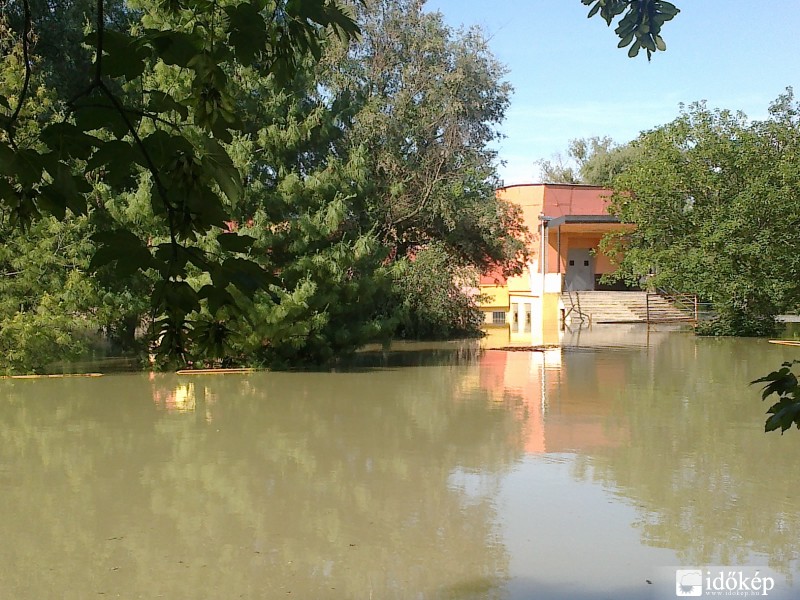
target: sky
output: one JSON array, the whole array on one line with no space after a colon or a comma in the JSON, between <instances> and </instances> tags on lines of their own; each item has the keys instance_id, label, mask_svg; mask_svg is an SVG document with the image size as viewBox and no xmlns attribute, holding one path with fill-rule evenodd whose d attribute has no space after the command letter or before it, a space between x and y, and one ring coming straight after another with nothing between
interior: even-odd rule
<instances>
[{"instance_id":1,"label":"sky","mask_svg":"<svg viewBox=\"0 0 800 600\"><path fill-rule=\"evenodd\" d=\"M495 145L502 163L498 172L506 185L539 181L538 159L551 159L556 152L565 155L569 140L580 137L608 136L621 143L633 139L641 132L673 120L680 113L680 105L705 100L710 108L740 110L753 119L766 118L769 104L790 85L800 94L800 0L671 0L682 12L661 28L668 51L655 53L649 64L643 51L636 59L627 58L627 49L617 49L618 38L599 16L587 20L588 8L578 0L428 0L426 10L442 12L446 23L454 28L480 26L496 58L508 68L506 79L515 89L501 131L506 137Z\"/></svg>"}]
</instances>

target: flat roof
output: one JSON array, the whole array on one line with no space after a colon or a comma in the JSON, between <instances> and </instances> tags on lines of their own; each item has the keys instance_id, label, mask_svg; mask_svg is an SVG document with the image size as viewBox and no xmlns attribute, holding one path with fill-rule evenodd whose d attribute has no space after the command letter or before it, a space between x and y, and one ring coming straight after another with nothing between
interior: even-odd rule
<instances>
[{"instance_id":1,"label":"flat roof","mask_svg":"<svg viewBox=\"0 0 800 600\"><path fill-rule=\"evenodd\" d=\"M611 191L608 187L604 186L585 184L557 183L523 183L517 184L504 185L496 189L500 190L518 187L544 187L542 186L559 187L584 188L599 189L607 189Z\"/></svg>"}]
</instances>

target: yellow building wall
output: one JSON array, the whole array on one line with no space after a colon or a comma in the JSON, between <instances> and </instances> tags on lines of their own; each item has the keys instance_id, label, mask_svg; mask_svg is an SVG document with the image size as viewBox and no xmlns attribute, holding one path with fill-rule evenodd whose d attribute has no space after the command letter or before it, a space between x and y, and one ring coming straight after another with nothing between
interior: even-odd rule
<instances>
[{"instance_id":1,"label":"yellow building wall","mask_svg":"<svg viewBox=\"0 0 800 600\"><path fill-rule=\"evenodd\" d=\"M480 285L480 293L488 297L485 302L481 302L481 307L487 310L497 310L501 309L507 311L509 308L509 288L505 286L495 285Z\"/></svg>"},{"instance_id":2,"label":"yellow building wall","mask_svg":"<svg viewBox=\"0 0 800 600\"><path fill-rule=\"evenodd\" d=\"M543 296L542 317L542 324L541 343L545 345L554 344L558 344L559 340L560 317L559 310L559 306L560 294L554 293L548 293Z\"/></svg>"},{"instance_id":3,"label":"yellow building wall","mask_svg":"<svg viewBox=\"0 0 800 600\"><path fill-rule=\"evenodd\" d=\"M531 289L530 273L526 268L521 275L510 277L507 282L507 290L512 293L530 293Z\"/></svg>"}]
</instances>

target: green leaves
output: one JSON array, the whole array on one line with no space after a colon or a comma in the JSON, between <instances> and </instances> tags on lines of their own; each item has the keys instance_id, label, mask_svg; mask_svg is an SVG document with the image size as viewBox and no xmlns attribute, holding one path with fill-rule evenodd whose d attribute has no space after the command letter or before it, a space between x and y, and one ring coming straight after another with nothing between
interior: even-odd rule
<instances>
[{"instance_id":1,"label":"green leaves","mask_svg":"<svg viewBox=\"0 0 800 600\"><path fill-rule=\"evenodd\" d=\"M67 208L75 215L81 215L87 213L86 196L91 190L91 185L81 175L73 175L72 171L64 164L58 163L52 174L52 183L46 185L41 188L41 195L38 203L40 207L59 219L63 219Z\"/></svg>"},{"instance_id":2,"label":"green leaves","mask_svg":"<svg viewBox=\"0 0 800 600\"><path fill-rule=\"evenodd\" d=\"M147 0L136 5L130 19L106 19L84 38L94 56L94 63L70 80L73 88L44 92L41 112L22 110L18 124L3 121L4 130L35 131L27 145L0 141L0 209L21 223L35 224L47 211L59 219L71 219L70 213L87 215L97 230L83 241L94 257L87 261L93 283L142 281L142 295L152 302L151 349L166 362L187 360L194 344L200 354L217 358L236 349L228 343L247 329L241 308L264 302L273 308L274 339L291 340L292 348L321 346L316 356L330 358L337 343L347 349L362 340L360 324L367 318L355 301L369 296L379 253L363 242L354 254L352 242L359 239L356 198L351 189L363 173L340 174L332 142L343 139L344 122L326 114L328 100L320 99L314 66L332 33L347 41L359 32L350 10L335 0L212 2L204 0ZM293 127L291 143L266 143L261 132L269 128L283 138L287 122ZM17 105L19 89L0 89L0 107L4 112ZM346 315L354 326L334 333L330 315ZM297 176L292 192L276 191L278 179ZM234 221L250 228L247 235L224 233ZM244 168L248 169L248 206L244 207ZM47 47L49 30L41 29L41 48ZM81 57L70 57L64 62L86 64ZM308 336L300 343L293 338L299 331ZM71 24L82 32L84 22ZM249 343L262 344L256 336Z\"/></svg>"},{"instance_id":3,"label":"green leaves","mask_svg":"<svg viewBox=\"0 0 800 600\"><path fill-rule=\"evenodd\" d=\"M125 189L131 187L134 183L134 168L137 164L141 167L145 167L146 163L143 155L140 150L127 141L112 140L100 143L97 150L88 161L86 167L86 171L94 171L102 168L102 178L109 185L117 189Z\"/></svg>"},{"instance_id":4,"label":"green leaves","mask_svg":"<svg viewBox=\"0 0 800 600\"><path fill-rule=\"evenodd\" d=\"M202 141L203 145L201 163L203 167L214 180L233 205L239 200L243 192L241 178L238 170L234 165L230 157L221 144L212 138L204 137Z\"/></svg>"},{"instance_id":5,"label":"green leaves","mask_svg":"<svg viewBox=\"0 0 800 600\"><path fill-rule=\"evenodd\" d=\"M139 121L140 115L135 112L121 111L110 98L99 90L95 89L89 93L74 100L71 104L76 126L84 132L97 131L105 131L110 133L118 139L122 139L131 132L131 128L135 128Z\"/></svg>"},{"instance_id":6,"label":"green leaves","mask_svg":"<svg viewBox=\"0 0 800 600\"><path fill-rule=\"evenodd\" d=\"M14 153L10 160L6 162L0 168L4 174L10 177L15 177L19 184L24 187L29 188L37 184L41 181L45 165L45 157L37 151L30 149L20 149Z\"/></svg>"},{"instance_id":7,"label":"green leaves","mask_svg":"<svg viewBox=\"0 0 800 600\"><path fill-rule=\"evenodd\" d=\"M197 352L204 357L215 359L229 359L236 354L237 349L233 342L234 333L224 321L208 319L203 318L194 322L191 334L191 338Z\"/></svg>"},{"instance_id":8,"label":"green leaves","mask_svg":"<svg viewBox=\"0 0 800 600\"><path fill-rule=\"evenodd\" d=\"M800 386L797 378L791 370L794 364L800 363L799 360L784 362L782 368L752 382L750 384L765 383L762 393L762 401L774 394L778 396L779 400L768 409L767 414L772 415L767 418L765 425L765 433L780 429L782 434L794 424L800 430Z\"/></svg>"},{"instance_id":9,"label":"green leaves","mask_svg":"<svg viewBox=\"0 0 800 600\"><path fill-rule=\"evenodd\" d=\"M71 123L62 121L50 124L43 128L39 138L61 159L65 160L72 158L85 160L101 142L98 138L87 133L82 129Z\"/></svg>"},{"instance_id":10,"label":"green leaves","mask_svg":"<svg viewBox=\"0 0 800 600\"><path fill-rule=\"evenodd\" d=\"M230 252L247 253L256 241L256 239L250 236L244 235L239 235L235 233L225 233L217 236L217 241L222 249Z\"/></svg>"},{"instance_id":11,"label":"green leaves","mask_svg":"<svg viewBox=\"0 0 800 600\"><path fill-rule=\"evenodd\" d=\"M640 49L645 49L649 61L653 53L666 50L666 44L660 35L661 29L665 22L672 20L680 11L671 3L664 0L581 0L584 5L592 7L588 14L589 19L599 13L609 26L620 15L625 13L614 32L620 37L619 48L629 47L628 56L632 58L638 55Z\"/></svg>"},{"instance_id":12,"label":"green leaves","mask_svg":"<svg viewBox=\"0 0 800 600\"><path fill-rule=\"evenodd\" d=\"M176 30L151 30L145 30L144 42L150 45L158 58L168 65L187 68L192 59L198 54L203 46L203 40L198 35Z\"/></svg>"},{"instance_id":13,"label":"green leaves","mask_svg":"<svg viewBox=\"0 0 800 600\"><path fill-rule=\"evenodd\" d=\"M621 271L637 279L653 271L650 284L698 294L702 301L711 302L718 319L704 325L719 335L771 336L776 330L775 315L795 309L800 290L797 274L800 231L794 224L800 222L800 207L794 198L798 179L796 158L800 145L800 134L789 118L797 104L785 97L785 111L762 122L747 120L743 115L721 110L711 110L701 103L689 106L677 120L641 136L633 145L625 171L615 178L612 211L624 221L637 226L630 236Z\"/></svg>"},{"instance_id":14,"label":"green leaves","mask_svg":"<svg viewBox=\"0 0 800 600\"><path fill-rule=\"evenodd\" d=\"M104 75L114 78L123 77L129 81L135 80L145 72L146 62L150 56L150 51L142 38L134 38L126 33L106 29L103 33L102 46L102 71ZM99 37L96 32L91 32L85 37L85 43L98 49ZM97 53L96 52L95 65L97 61Z\"/></svg>"},{"instance_id":15,"label":"green leaves","mask_svg":"<svg viewBox=\"0 0 800 600\"><path fill-rule=\"evenodd\" d=\"M236 307L236 302L232 295L225 289L212 285L204 285L198 292L198 297L207 301L208 310L212 315L216 315L220 310L226 307Z\"/></svg>"},{"instance_id":16,"label":"green leaves","mask_svg":"<svg viewBox=\"0 0 800 600\"><path fill-rule=\"evenodd\" d=\"M272 278L269 273L255 263L251 261L240 258L228 258L222 263L221 267L216 272L212 272L212 279L215 285L221 285L225 287L229 284L231 284L251 299L257 291L266 289Z\"/></svg>"},{"instance_id":17,"label":"green leaves","mask_svg":"<svg viewBox=\"0 0 800 600\"><path fill-rule=\"evenodd\" d=\"M92 239L98 247L89 265L90 270L96 270L103 266L115 263L116 274L123 277L129 276L138 270L146 270L154 265L152 256L149 250L138 237L128 230L120 229L109 231L99 231L93 234Z\"/></svg>"},{"instance_id":18,"label":"green leaves","mask_svg":"<svg viewBox=\"0 0 800 600\"><path fill-rule=\"evenodd\" d=\"M798 382L797 378L790 370L792 366L800 361L793 361L791 362L784 362L781 369L773 372L761 378L755 380L750 384L761 383L768 383L764 387L762 393L762 401L772 394L780 396L787 395L797 390Z\"/></svg>"},{"instance_id":19,"label":"green leaves","mask_svg":"<svg viewBox=\"0 0 800 600\"><path fill-rule=\"evenodd\" d=\"M244 2L233 6L229 6L225 9L229 20L228 35L228 42L234 49L234 54L237 59L244 64L249 65L266 49L269 31L258 7L253 3Z\"/></svg>"},{"instance_id":20,"label":"green leaves","mask_svg":"<svg viewBox=\"0 0 800 600\"><path fill-rule=\"evenodd\" d=\"M161 113L176 112L184 120L188 119L189 113L188 107L183 103L176 101L171 95L161 91L155 90L148 90L149 99L147 105L147 110L156 113Z\"/></svg>"},{"instance_id":21,"label":"green leaves","mask_svg":"<svg viewBox=\"0 0 800 600\"><path fill-rule=\"evenodd\" d=\"M179 315L184 317L193 312L200 310L200 297L195 289L185 281L167 280L163 280L156 283L153 296L154 306L156 308L168 307L167 312L175 316Z\"/></svg>"}]
</instances>

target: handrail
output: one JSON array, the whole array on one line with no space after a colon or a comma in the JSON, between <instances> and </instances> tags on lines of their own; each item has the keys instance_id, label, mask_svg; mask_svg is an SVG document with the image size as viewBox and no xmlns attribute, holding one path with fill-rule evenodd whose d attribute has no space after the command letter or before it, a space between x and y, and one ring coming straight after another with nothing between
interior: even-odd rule
<instances>
[{"instance_id":1,"label":"handrail","mask_svg":"<svg viewBox=\"0 0 800 600\"><path fill-rule=\"evenodd\" d=\"M647 321L650 322L650 299L651 295L661 297L682 313L686 315L686 319L691 321L697 324L700 319L700 306L710 306L710 304L699 302L697 294L687 293L665 288L655 288L656 292L647 292Z\"/></svg>"},{"instance_id":2,"label":"handrail","mask_svg":"<svg viewBox=\"0 0 800 600\"><path fill-rule=\"evenodd\" d=\"M698 322L697 303L697 299L696 295L675 292L670 293L662 289L656 291L646 293L646 320L649 324L652 321L651 316L651 297L657 297L661 298L667 302L684 316L681 319L675 318L668 320L689 320L696 324Z\"/></svg>"},{"instance_id":3,"label":"handrail","mask_svg":"<svg viewBox=\"0 0 800 600\"><path fill-rule=\"evenodd\" d=\"M576 291L577 305L574 299L573 301L571 290L563 290L562 293L566 292L567 295L570 302L570 309L565 313L563 319L566 323L566 319L573 311L576 312L582 324L587 321L587 316L582 311L580 305L580 296Z\"/></svg>"}]
</instances>

